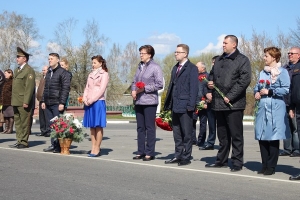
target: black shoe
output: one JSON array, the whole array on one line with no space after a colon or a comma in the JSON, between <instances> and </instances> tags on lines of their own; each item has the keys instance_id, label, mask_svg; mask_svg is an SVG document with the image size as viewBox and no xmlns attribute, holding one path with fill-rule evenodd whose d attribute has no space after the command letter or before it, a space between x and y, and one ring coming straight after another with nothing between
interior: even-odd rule
<instances>
[{"instance_id":1,"label":"black shoe","mask_svg":"<svg viewBox=\"0 0 300 200\"><path fill-rule=\"evenodd\" d=\"M300 157L300 154L295 152L294 151L291 155L290 153L290 157Z\"/></svg>"},{"instance_id":2,"label":"black shoe","mask_svg":"<svg viewBox=\"0 0 300 200\"><path fill-rule=\"evenodd\" d=\"M55 149L55 147L51 145L52 146L50 146L47 148L43 149L44 152L53 152Z\"/></svg>"},{"instance_id":3,"label":"black shoe","mask_svg":"<svg viewBox=\"0 0 300 200\"><path fill-rule=\"evenodd\" d=\"M289 177L289 180L300 180L300 172L299 174L292 176Z\"/></svg>"},{"instance_id":4,"label":"black shoe","mask_svg":"<svg viewBox=\"0 0 300 200\"><path fill-rule=\"evenodd\" d=\"M21 144L20 144L16 147L19 149L28 148L28 146Z\"/></svg>"},{"instance_id":5,"label":"black shoe","mask_svg":"<svg viewBox=\"0 0 300 200\"><path fill-rule=\"evenodd\" d=\"M53 151L53 153L60 153L61 151L61 149L59 148L55 148Z\"/></svg>"},{"instance_id":6,"label":"black shoe","mask_svg":"<svg viewBox=\"0 0 300 200\"><path fill-rule=\"evenodd\" d=\"M263 174L266 175L271 175L275 174L275 168L267 168Z\"/></svg>"},{"instance_id":7,"label":"black shoe","mask_svg":"<svg viewBox=\"0 0 300 200\"><path fill-rule=\"evenodd\" d=\"M214 150L214 147L210 145L206 145L198 148L200 149L198 150Z\"/></svg>"},{"instance_id":8,"label":"black shoe","mask_svg":"<svg viewBox=\"0 0 300 200\"><path fill-rule=\"evenodd\" d=\"M46 133L45 135L44 133L44 137L50 137L50 133Z\"/></svg>"},{"instance_id":9,"label":"black shoe","mask_svg":"<svg viewBox=\"0 0 300 200\"><path fill-rule=\"evenodd\" d=\"M43 132L36 134L36 136L45 136L46 133L41 133Z\"/></svg>"},{"instance_id":10,"label":"black shoe","mask_svg":"<svg viewBox=\"0 0 300 200\"><path fill-rule=\"evenodd\" d=\"M143 159L145 156L146 155L136 155L136 156L132 158L135 160Z\"/></svg>"},{"instance_id":11,"label":"black shoe","mask_svg":"<svg viewBox=\"0 0 300 200\"><path fill-rule=\"evenodd\" d=\"M205 167L208 168L226 168L229 166L226 164L206 164Z\"/></svg>"},{"instance_id":12,"label":"black shoe","mask_svg":"<svg viewBox=\"0 0 300 200\"><path fill-rule=\"evenodd\" d=\"M229 171L233 172L237 172L242 170L242 167L234 167Z\"/></svg>"},{"instance_id":13,"label":"black shoe","mask_svg":"<svg viewBox=\"0 0 300 200\"><path fill-rule=\"evenodd\" d=\"M206 145L202 143L197 143L197 146L200 147L204 147Z\"/></svg>"},{"instance_id":14,"label":"black shoe","mask_svg":"<svg viewBox=\"0 0 300 200\"><path fill-rule=\"evenodd\" d=\"M148 156L150 157L145 157L144 156L143 161L147 161L154 160L156 158L153 156Z\"/></svg>"},{"instance_id":15,"label":"black shoe","mask_svg":"<svg viewBox=\"0 0 300 200\"><path fill-rule=\"evenodd\" d=\"M17 148L19 144L20 143L16 143L12 145L9 145L10 148Z\"/></svg>"},{"instance_id":16,"label":"black shoe","mask_svg":"<svg viewBox=\"0 0 300 200\"><path fill-rule=\"evenodd\" d=\"M189 160L183 160L179 162L178 161L178 166L182 166L191 164L191 161Z\"/></svg>"},{"instance_id":17,"label":"black shoe","mask_svg":"<svg viewBox=\"0 0 300 200\"><path fill-rule=\"evenodd\" d=\"M165 161L165 164L169 164L178 163L182 160L175 158Z\"/></svg>"},{"instance_id":18,"label":"black shoe","mask_svg":"<svg viewBox=\"0 0 300 200\"><path fill-rule=\"evenodd\" d=\"M258 170L257 174L264 174L264 172L265 172L267 168L265 167L263 167L259 172Z\"/></svg>"},{"instance_id":19,"label":"black shoe","mask_svg":"<svg viewBox=\"0 0 300 200\"><path fill-rule=\"evenodd\" d=\"M97 157L101 156L100 152L97 154L89 154L88 157Z\"/></svg>"},{"instance_id":20,"label":"black shoe","mask_svg":"<svg viewBox=\"0 0 300 200\"><path fill-rule=\"evenodd\" d=\"M283 152L279 153L279 156L290 156L291 154L285 151L281 151Z\"/></svg>"},{"instance_id":21,"label":"black shoe","mask_svg":"<svg viewBox=\"0 0 300 200\"><path fill-rule=\"evenodd\" d=\"M194 141L193 140L192 145L197 145L197 143L198 142Z\"/></svg>"}]
</instances>

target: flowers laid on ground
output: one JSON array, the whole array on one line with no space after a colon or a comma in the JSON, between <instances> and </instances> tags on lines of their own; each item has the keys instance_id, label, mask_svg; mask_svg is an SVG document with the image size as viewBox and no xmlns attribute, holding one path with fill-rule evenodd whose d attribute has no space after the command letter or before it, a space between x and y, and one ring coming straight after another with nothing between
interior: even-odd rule
<instances>
[{"instance_id":1,"label":"flowers laid on ground","mask_svg":"<svg viewBox=\"0 0 300 200\"><path fill-rule=\"evenodd\" d=\"M225 96L223 93L223 92L220 91L219 88L214 85L214 89L217 91L220 96L222 96L223 99ZM201 75L197 78L201 81L203 81L208 82L208 81L205 75ZM231 107L232 107L232 105L229 101L228 105Z\"/></svg>"},{"instance_id":2,"label":"flowers laid on ground","mask_svg":"<svg viewBox=\"0 0 300 200\"><path fill-rule=\"evenodd\" d=\"M77 98L77 99L80 104L83 103L83 97L81 96Z\"/></svg>"},{"instance_id":3,"label":"flowers laid on ground","mask_svg":"<svg viewBox=\"0 0 300 200\"><path fill-rule=\"evenodd\" d=\"M261 79L260 81L259 79L258 92L262 89L264 89L269 88L270 84L271 84L269 80L265 80ZM254 113L254 122L255 120L258 109L258 105L260 100L257 100L255 104Z\"/></svg>"},{"instance_id":4,"label":"flowers laid on ground","mask_svg":"<svg viewBox=\"0 0 300 200\"><path fill-rule=\"evenodd\" d=\"M198 114L198 110L199 111L203 109L206 109L207 107L206 101L205 97L202 97L200 102L196 105L196 114Z\"/></svg>"},{"instance_id":5,"label":"flowers laid on ground","mask_svg":"<svg viewBox=\"0 0 300 200\"><path fill-rule=\"evenodd\" d=\"M136 87L140 89L145 87L145 83L143 82L136 82Z\"/></svg>"},{"instance_id":6,"label":"flowers laid on ground","mask_svg":"<svg viewBox=\"0 0 300 200\"><path fill-rule=\"evenodd\" d=\"M163 111L160 113L158 118L156 118L156 125L162 129L168 131L172 131L172 120L171 111L169 110L167 111Z\"/></svg>"},{"instance_id":7,"label":"flowers laid on ground","mask_svg":"<svg viewBox=\"0 0 300 200\"><path fill-rule=\"evenodd\" d=\"M51 137L54 138L68 138L75 142L82 142L84 138L84 134L82 128L83 127L81 122L71 114L67 114L61 115L58 117L57 116L50 120L52 123L50 127L51 127Z\"/></svg>"}]
</instances>

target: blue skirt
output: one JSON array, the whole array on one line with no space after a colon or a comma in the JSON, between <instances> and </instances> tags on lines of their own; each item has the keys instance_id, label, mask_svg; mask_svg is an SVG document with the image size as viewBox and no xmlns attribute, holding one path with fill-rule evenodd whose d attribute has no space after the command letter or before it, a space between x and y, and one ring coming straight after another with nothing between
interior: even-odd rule
<instances>
[{"instance_id":1,"label":"blue skirt","mask_svg":"<svg viewBox=\"0 0 300 200\"><path fill-rule=\"evenodd\" d=\"M106 105L105 100L99 100L89 106L84 106L84 111L83 126L88 128L105 127L106 127Z\"/></svg>"}]
</instances>

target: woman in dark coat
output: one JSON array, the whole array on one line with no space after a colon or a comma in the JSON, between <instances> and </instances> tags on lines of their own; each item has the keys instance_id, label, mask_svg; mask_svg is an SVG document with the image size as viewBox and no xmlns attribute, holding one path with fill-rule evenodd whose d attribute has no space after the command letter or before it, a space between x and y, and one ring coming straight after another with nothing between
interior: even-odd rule
<instances>
[{"instance_id":1,"label":"woman in dark coat","mask_svg":"<svg viewBox=\"0 0 300 200\"><path fill-rule=\"evenodd\" d=\"M0 96L0 105L2 105L2 111L4 116L5 122L5 129L3 133L5 134L9 134L13 132L14 119L14 115L13 108L11 105L12 87L13 76L13 72L11 69L7 69L4 73L5 77L5 80L3 84Z\"/></svg>"}]
</instances>

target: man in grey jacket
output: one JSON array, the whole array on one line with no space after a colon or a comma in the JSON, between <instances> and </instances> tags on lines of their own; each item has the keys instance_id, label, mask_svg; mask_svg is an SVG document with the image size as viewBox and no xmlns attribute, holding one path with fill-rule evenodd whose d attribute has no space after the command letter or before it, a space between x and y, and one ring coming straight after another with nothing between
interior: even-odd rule
<instances>
[{"instance_id":1,"label":"man in grey jacket","mask_svg":"<svg viewBox=\"0 0 300 200\"><path fill-rule=\"evenodd\" d=\"M212 108L215 112L217 120L217 133L220 144L220 148L217 154L216 160L214 164L207 164L206 167L211 167L215 168L226 167L228 166L228 158L231 145L232 143L232 152L231 157L232 167L231 172L236 172L242 170L243 164L244 145L243 130L243 121L244 111L246 104L246 90L251 81L251 68L249 59L245 55L241 54L237 48L238 44L238 38L233 35L228 35L224 38L223 45L223 49L224 53L218 58L215 61L215 63L210 73L208 85L209 89L213 89L212 97ZM224 95L220 95L213 87L217 87Z\"/></svg>"}]
</instances>

